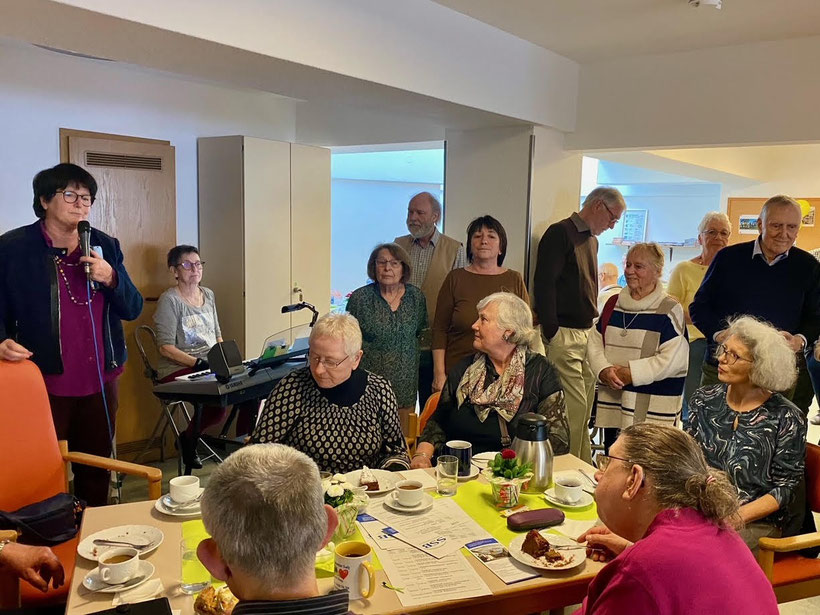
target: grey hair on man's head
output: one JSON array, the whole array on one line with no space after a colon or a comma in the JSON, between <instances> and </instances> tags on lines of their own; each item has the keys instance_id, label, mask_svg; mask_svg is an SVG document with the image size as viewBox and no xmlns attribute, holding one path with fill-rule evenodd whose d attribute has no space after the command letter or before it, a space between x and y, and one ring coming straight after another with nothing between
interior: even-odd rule
<instances>
[{"instance_id":1,"label":"grey hair on man's head","mask_svg":"<svg viewBox=\"0 0 820 615\"><path fill-rule=\"evenodd\" d=\"M711 222L718 220L725 223L728 227L731 233L732 227L731 222L727 214L717 211L711 211L705 214L698 226L698 234L702 234Z\"/></svg>"},{"instance_id":2,"label":"grey hair on man's head","mask_svg":"<svg viewBox=\"0 0 820 615\"><path fill-rule=\"evenodd\" d=\"M582 204L582 209L591 205L596 201L600 199L610 206L617 206L622 209L626 209L626 203L620 191L613 187L601 186L590 191Z\"/></svg>"},{"instance_id":3,"label":"grey hair on man's head","mask_svg":"<svg viewBox=\"0 0 820 615\"><path fill-rule=\"evenodd\" d=\"M800 215L802 220L802 209L799 203L797 203L791 196L779 194L771 197L766 201L762 207L760 215L760 220L765 221L770 210L775 207L794 207Z\"/></svg>"},{"instance_id":4,"label":"grey hair on man's head","mask_svg":"<svg viewBox=\"0 0 820 615\"><path fill-rule=\"evenodd\" d=\"M423 191L416 194L411 197L410 202L418 197L426 199L429 203L432 209L432 213L438 216L439 220L441 217L441 205L438 199L431 193L426 191Z\"/></svg>"},{"instance_id":5,"label":"grey hair on man's head","mask_svg":"<svg viewBox=\"0 0 820 615\"><path fill-rule=\"evenodd\" d=\"M507 339L508 342L517 346L523 345L530 349L534 346L539 335L537 330L533 326L532 312L528 304L515 294L507 292L497 292L483 298L477 305L477 311L480 313L490 305L495 303L497 310L497 326L502 330L511 330L512 332Z\"/></svg>"},{"instance_id":6,"label":"grey hair on man's head","mask_svg":"<svg viewBox=\"0 0 820 615\"><path fill-rule=\"evenodd\" d=\"M790 389L797 377L796 355L780 332L769 324L748 315L744 315L730 320L725 339L734 336L748 348L753 362L749 376L754 385L769 391L785 391Z\"/></svg>"},{"instance_id":7,"label":"grey hair on man's head","mask_svg":"<svg viewBox=\"0 0 820 615\"><path fill-rule=\"evenodd\" d=\"M228 457L212 474L204 491L201 504L202 518L206 529L216 543L223 558L230 567L237 568L259 581L270 591L288 589L313 573L316 553L326 536L328 520L318 466L304 454L283 444L258 444L242 448Z\"/></svg>"},{"instance_id":8,"label":"grey hair on man's head","mask_svg":"<svg viewBox=\"0 0 820 615\"><path fill-rule=\"evenodd\" d=\"M309 343L320 337L327 337L339 339L343 341L346 355L352 357L361 350L362 344L362 336L360 327L357 319L352 314L341 312L329 313L319 318L311 331L309 338Z\"/></svg>"}]
</instances>

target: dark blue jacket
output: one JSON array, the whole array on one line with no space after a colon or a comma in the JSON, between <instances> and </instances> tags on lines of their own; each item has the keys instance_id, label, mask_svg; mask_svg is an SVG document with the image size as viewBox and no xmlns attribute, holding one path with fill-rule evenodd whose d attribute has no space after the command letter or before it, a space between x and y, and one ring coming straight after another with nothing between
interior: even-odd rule
<instances>
[{"instance_id":1,"label":"dark blue jacket","mask_svg":"<svg viewBox=\"0 0 820 615\"><path fill-rule=\"evenodd\" d=\"M60 348L60 314L58 276L54 256L65 254L65 249L48 247L38 222L12 230L0 236L0 342L10 337L33 353L32 359L44 374L58 374L64 372ZM102 247L103 257L116 272L117 285L113 290L100 285L100 290L106 298L103 327L105 370L109 371L123 365L127 356L121 320L135 320L142 311L143 298L132 282L123 264L123 257L118 240L92 228L90 244Z\"/></svg>"}]
</instances>

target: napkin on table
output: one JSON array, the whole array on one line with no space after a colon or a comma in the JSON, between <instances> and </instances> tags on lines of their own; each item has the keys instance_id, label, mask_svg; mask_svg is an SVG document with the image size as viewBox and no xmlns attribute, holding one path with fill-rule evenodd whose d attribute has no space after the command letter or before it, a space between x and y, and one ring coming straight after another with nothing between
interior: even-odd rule
<instances>
[{"instance_id":1,"label":"napkin on table","mask_svg":"<svg viewBox=\"0 0 820 615\"><path fill-rule=\"evenodd\" d=\"M121 604L136 603L153 599L161 596L164 592L164 587L161 580L157 579L152 579L141 585L132 589L115 593L112 603L115 607Z\"/></svg>"}]
</instances>

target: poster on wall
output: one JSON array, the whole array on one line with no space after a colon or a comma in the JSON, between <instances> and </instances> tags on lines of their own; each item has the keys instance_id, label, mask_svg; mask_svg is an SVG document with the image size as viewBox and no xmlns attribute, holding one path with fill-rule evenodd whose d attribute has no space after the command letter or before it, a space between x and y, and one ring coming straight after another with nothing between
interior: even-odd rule
<instances>
[{"instance_id":1,"label":"poster on wall","mask_svg":"<svg viewBox=\"0 0 820 615\"><path fill-rule=\"evenodd\" d=\"M738 226L740 234L753 234L757 235L759 233L757 225L758 216L757 214L750 215L739 215L739 222Z\"/></svg>"},{"instance_id":2,"label":"poster on wall","mask_svg":"<svg viewBox=\"0 0 820 615\"><path fill-rule=\"evenodd\" d=\"M645 241L645 237L647 220L647 210L627 209L622 216L623 227L622 228L622 244L638 243Z\"/></svg>"},{"instance_id":3,"label":"poster on wall","mask_svg":"<svg viewBox=\"0 0 820 615\"><path fill-rule=\"evenodd\" d=\"M810 206L809 213L805 215L802 219L802 227L815 227L815 206Z\"/></svg>"}]
</instances>

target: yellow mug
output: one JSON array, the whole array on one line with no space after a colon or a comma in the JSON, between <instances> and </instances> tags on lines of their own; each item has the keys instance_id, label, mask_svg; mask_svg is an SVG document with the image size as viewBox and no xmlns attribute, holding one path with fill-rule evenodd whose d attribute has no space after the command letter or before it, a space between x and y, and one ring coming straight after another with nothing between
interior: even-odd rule
<instances>
[{"instance_id":1,"label":"yellow mug","mask_svg":"<svg viewBox=\"0 0 820 615\"><path fill-rule=\"evenodd\" d=\"M350 599L370 598L374 593L376 586L374 569L371 563L372 557L372 548L364 542L351 541L338 544L335 551L335 562L334 589L348 589ZM368 579L367 591L362 592L362 582L365 571Z\"/></svg>"}]
</instances>

